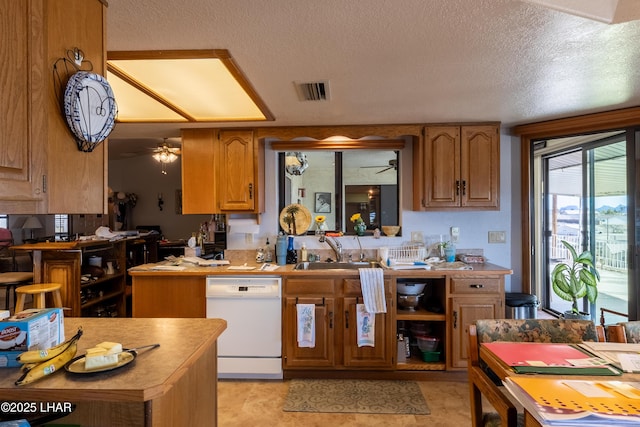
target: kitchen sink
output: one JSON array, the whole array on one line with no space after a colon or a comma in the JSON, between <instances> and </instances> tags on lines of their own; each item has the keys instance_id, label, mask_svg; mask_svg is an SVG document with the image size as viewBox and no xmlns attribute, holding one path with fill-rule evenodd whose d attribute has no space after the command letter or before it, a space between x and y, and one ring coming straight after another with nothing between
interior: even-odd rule
<instances>
[{"instance_id":1,"label":"kitchen sink","mask_svg":"<svg viewBox=\"0 0 640 427\"><path fill-rule=\"evenodd\" d=\"M351 270L361 268L377 267L379 265L375 262L308 262L302 262L297 264L294 268L294 270L330 270L349 269Z\"/></svg>"}]
</instances>

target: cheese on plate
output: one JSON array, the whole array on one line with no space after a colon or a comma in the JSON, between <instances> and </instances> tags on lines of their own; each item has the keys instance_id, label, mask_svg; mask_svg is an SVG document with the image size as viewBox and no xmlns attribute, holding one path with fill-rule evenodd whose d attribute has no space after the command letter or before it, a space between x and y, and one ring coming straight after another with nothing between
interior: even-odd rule
<instances>
[{"instance_id":1,"label":"cheese on plate","mask_svg":"<svg viewBox=\"0 0 640 427\"><path fill-rule=\"evenodd\" d=\"M92 370L100 368L104 368L117 365L119 360L119 355L122 351L122 345L119 343L107 342L103 342L90 349L87 349L85 357L85 370Z\"/></svg>"}]
</instances>

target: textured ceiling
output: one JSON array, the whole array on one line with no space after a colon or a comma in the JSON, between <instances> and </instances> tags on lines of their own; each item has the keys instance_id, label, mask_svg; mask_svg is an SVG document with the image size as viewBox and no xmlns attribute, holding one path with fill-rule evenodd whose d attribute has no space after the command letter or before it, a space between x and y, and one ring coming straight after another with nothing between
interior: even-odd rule
<instances>
[{"instance_id":1,"label":"textured ceiling","mask_svg":"<svg viewBox=\"0 0 640 427\"><path fill-rule=\"evenodd\" d=\"M108 0L107 50L227 49L277 119L273 122L223 124L227 126L258 125L262 126L420 123L424 122L501 121L505 127L580 114L640 105L640 20L611 25L517 0L268 0L188 0L182 3L171 0ZM179 124L117 124L110 141L126 140L130 146L139 141L179 136ZM331 100L319 102L302 102L298 98L293 82L329 80Z\"/></svg>"}]
</instances>

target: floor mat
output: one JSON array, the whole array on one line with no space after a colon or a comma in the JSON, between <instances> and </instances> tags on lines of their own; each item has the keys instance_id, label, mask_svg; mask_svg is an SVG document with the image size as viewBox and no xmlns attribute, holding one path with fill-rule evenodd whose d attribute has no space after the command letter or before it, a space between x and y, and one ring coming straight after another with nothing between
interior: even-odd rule
<instances>
[{"instance_id":1,"label":"floor mat","mask_svg":"<svg viewBox=\"0 0 640 427\"><path fill-rule=\"evenodd\" d=\"M348 413L413 414L428 415L430 411L418 384L414 381L390 380L354 380L332 379L292 379L290 383L283 410L289 412L315 412Z\"/></svg>"}]
</instances>

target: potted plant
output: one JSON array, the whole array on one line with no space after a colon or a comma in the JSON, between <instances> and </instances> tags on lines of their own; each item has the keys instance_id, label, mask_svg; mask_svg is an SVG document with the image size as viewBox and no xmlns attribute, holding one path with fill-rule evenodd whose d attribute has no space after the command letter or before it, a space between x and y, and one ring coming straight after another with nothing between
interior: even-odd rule
<instances>
[{"instance_id":1,"label":"potted plant","mask_svg":"<svg viewBox=\"0 0 640 427\"><path fill-rule=\"evenodd\" d=\"M598 295L597 286L600 276L594 264L594 258L590 251L584 251L579 256L573 246L562 239L561 243L568 249L571 256L571 262L563 262L556 265L553 270L551 275L552 285L554 293L562 299L572 302L572 308L564 313L564 318L585 319L591 319L588 313L580 312L578 308L578 300L586 296L591 303L595 303Z\"/></svg>"}]
</instances>

